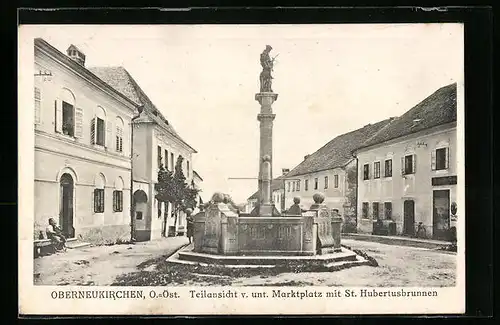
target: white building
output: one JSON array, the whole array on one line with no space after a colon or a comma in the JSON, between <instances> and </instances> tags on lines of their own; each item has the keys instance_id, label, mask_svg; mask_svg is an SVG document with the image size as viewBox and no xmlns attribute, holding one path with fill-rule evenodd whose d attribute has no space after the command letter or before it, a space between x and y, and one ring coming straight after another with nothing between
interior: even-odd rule
<instances>
[{"instance_id":1,"label":"white building","mask_svg":"<svg viewBox=\"0 0 500 325\"><path fill-rule=\"evenodd\" d=\"M137 104L111 87L85 68L85 54L72 44L65 55L41 38L34 41L34 88L35 170L35 237L47 226L49 217L55 218L69 238L74 237L93 242L124 240L130 239L130 180L131 176L130 141L130 124Z\"/></svg>"},{"instance_id":2,"label":"white building","mask_svg":"<svg viewBox=\"0 0 500 325\"><path fill-rule=\"evenodd\" d=\"M140 117L134 121L133 152L133 174L135 238L140 241L154 239L163 236L174 235L185 231L185 216L182 212L177 219L173 216L171 204L165 205L155 199L155 183L157 183L158 170L161 164L172 171L179 156L183 156L183 163L182 168L188 184L193 180L194 175L193 171L192 156L197 151L182 139L169 122L152 102L124 67L97 67L90 70L114 88L126 96L137 105L142 105L144 110Z\"/></svg>"},{"instance_id":3,"label":"white building","mask_svg":"<svg viewBox=\"0 0 500 325\"><path fill-rule=\"evenodd\" d=\"M306 210L314 203L313 198L314 194L320 192L325 195L325 199L324 203L331 209L336 209L343 215L344 208L355 209L356 205L356 160L352 153L352 151L361 145L365 141L389 123L390 119L373 124L369 124L361 128L338 136L329 142L312 154L305 156L303 161L284 176L285 184L284 192L285 200L285 209L288 209L293 203L293 198L298 196L301 200L301 207Z\"/></svg>"},{"instance_id":4,"label":"white building","mask_svg":"<svg viewBox=\"0 0 500 325\"><path fill-rule=\"evenodd\" d=\"M421 221L425 231L425 236L437 239L446 239L452 223L450 212L452 203L456 201L457 171L456 84L451 84L438 90L406 113L394 120L356 151L358 162L358 215L357 226L359 232L372 233L373 223L380 219L387 219L396 222L396 233L413 236Z\"/></svg>"}]
</instances>

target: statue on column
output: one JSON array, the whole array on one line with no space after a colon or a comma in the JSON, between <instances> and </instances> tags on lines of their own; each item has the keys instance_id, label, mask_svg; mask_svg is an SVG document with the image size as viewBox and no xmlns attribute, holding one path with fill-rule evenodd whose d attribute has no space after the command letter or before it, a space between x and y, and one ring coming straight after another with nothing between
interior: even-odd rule
<instances>
[{"instance_id":1,"label":"statue on column","mask_svg":"<svg viewBox=\"0 0 500 325\"><path fill-rule=\"evenodd\" d=\"M271 45L266 45L266 47L260 56L260 62L263 70L260 75L260 92L273 92L272 87L272 80L273 78L271 74L273 70L274 63L275 57L271 59L269 54L272 49Z\"/></svg>"}]
</instances>

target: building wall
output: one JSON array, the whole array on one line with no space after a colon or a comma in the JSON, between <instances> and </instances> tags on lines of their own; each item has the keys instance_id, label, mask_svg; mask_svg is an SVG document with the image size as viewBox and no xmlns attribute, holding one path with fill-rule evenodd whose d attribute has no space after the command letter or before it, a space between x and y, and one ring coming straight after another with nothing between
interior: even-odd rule
<instances>
[{"instance_id":1,"label":"building wall","mask_svg":"<svg viewBox=\"0 0 500 325\"><path fill-rule=\"evenodd\" d=\"M273 204L274 203L277 210L281 213L282 211L282 202L284 198L284 190L282 189L275 189L277 190L273 190L272 196L273 200Z\"/></svg>"},{"instance_id":2,"label":"building wall","mask_svg":"<svg viewBox=\"0 0 500 325\"><path fill-rule=\"evenodd\" d=\"M157 181L158 171L160 166L158 156L158 145L161 149L161 163L170 170L174 167L179 155L184 156L183 167L183 171L186 178L186 182L190 184L193 177L192 150L187 148L176 139L161 129L153 123L141 123L135 125L134 132L134 183L138 184L137 189L133 186L135 191L140 188L147 193L148 199L146 213L143 220L136 220L136 229L140 233L139 237L143 240L157 239L161 237L166 217L166 234L168 234L168 227L175 225L175 219L172 215L172 205L158 202L155 198L156 195L154 185ZM175 231L178 231L186 227L185 214L181 212L178 217ZM167 161L165 160L165 149L168 153ZM172 152L174 155L173 166L171 156ZM187 163L189 161L189 176L188 174Z\"/></svg>"},{"instance_id":3,"label":"building wall","mask_svg":"<svg viewBox=\"0 0 500 325\"><path fill-rule=\"evenodd\" d=\"M347 185L347 180L345 168L334 168L336 169L327 170L313 173L290 177L289 179L286 179L284 192L285 198L285 208L288 209L293 203L293 197L301 197L301 205L303 209L308 209L314 203L313 196L316 193L322 193L325 195L325 199L324 203L331 209L337 209L341 212L346 201L345 197L348 184ZM295 186L295 192L293 186L293 182L300 182L300 191ZM334 181L335 175L338 175L338 187L334 187ZM325 189L325 176L328 176L328 188ZM318 180L318 189L314 188L316 177ZM308 180L308 190L305 189L305 180ZM354 160L348 165L355 164Z\"/></svg>"},{"instance_id":4,"label":"building wall","mask_svg":"<svg viewBox=\"0 0 500 325\"><path fill-rule=\"evenodd\" d=\"M113 241L119 239L129 239L130 231L129 223L130 155L129 126L134 107L132 103L125 102L81 76L70 68L63 65L44 52L35 47L35 71L48 70L52 73L52 78L35 77L34 84L40 92L40 105L35 107L35 136L35 236L47 226L49 216L59 220L61 198L60 179L64 172L72 176L74 184L73 199L73 224L76 236L92 242ZM68 136L56 131L56 106L63 101L69 101L82 112L81 125L81 132L75 132L75 136ZM104 147L91 144L90 130L91 122L100 106L105 113L110 129L105 133L109 140ZM102 185L105 187L104 213L94 213L93 190ZM113 190L123 190L123 212L113 212ZM123 151L117 152L115 142L115 129L118 121L122 122L123 134Z\"/></svg>"},{"instance_id":5,"label":"building wall","mask_svg":"<svg viewBox=\"0 0 500 325\"><path fill-rule=\"evenodd\" d=\"M457 171L456 148L456 125L448 125L429 130L410 136L401 138L358 153L359 162L358 167L358 231L368 233L373 232L372 202L380 202L381 212L384 202L392 202L392 218L396 223L397 233L402 235L404 228L404 200L411 200L415 201L415 227L420 221L424 224L428 237L432 236L433 230L433 190L450 189L450 203L456 201L456 185L432 186L431 179L435 177L446 176L456 176ZM449 147L449 167L445 170L431 170L432 152L441 147ZM415 173L408 175L402 175L402 157L413 154L416 156ZM384 159L392 159L392 177L384 177ZM373 165L374 161L381 161L381 178L373 179ZM365 164L370 164L370 179L363 181L363 169ZM369 214L367 219L362 217L362 205L364 201L369 203Z\"/></svg>"}]
</instances>

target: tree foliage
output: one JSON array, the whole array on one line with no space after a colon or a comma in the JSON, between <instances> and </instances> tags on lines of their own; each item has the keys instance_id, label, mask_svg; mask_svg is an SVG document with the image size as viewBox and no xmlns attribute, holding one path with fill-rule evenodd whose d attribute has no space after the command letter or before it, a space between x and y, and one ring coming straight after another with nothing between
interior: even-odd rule
<instances>
[{"instance_id":1,"label":"tree foliage","mask_svg":"<svg viewBox=\"0 0 500 325\"><path fill-rule=\"evenodd\" d=\"M180 155L176 162L174 172L170 171L162 165L160 166L158 174L158 182L155 186L157 199L162 202L169 202L172 206L173 211L175 218L174 225L176 225L179 211L184 211L188 208L194 209L196 205L196 201L199 191L193 185L189 186L186 181L186 178L183 171L182 165L184 158Z\"/></svg>"}]
</instances>

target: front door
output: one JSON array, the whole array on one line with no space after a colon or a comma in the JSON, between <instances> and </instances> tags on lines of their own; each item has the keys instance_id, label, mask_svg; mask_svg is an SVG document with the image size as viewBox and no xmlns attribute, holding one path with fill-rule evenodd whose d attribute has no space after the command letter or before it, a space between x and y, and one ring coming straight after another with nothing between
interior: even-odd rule
<instances>
[{"instance_id":1,"label":"front door","mask_svg":"<svg viewBox=\"0 0 500 325\"><path fill-rule=\"evenodd\" d=\"M405 200L404 203L404 234L412 236L415 234L415 210L414 201L412 200Z\"/></svg>"},{"instance_id":2,"label":"front door","mask_svg":"<svg viewBox=\"0 0 500 325\"><path fill-rule=\"evenodd\" d=\"M64 234L69 238L73 238L75 235L75 230L73 226L73 204L74 206L73 197L73 193L74 187L73 178L68 174L63 174L61 178L60 185L61 192L60 213L60 225Z\"/></svg>"},{"instance_id":3,"label":"front door","mask_svg":"<svg viewBox=\"0 0 500 325\"><path fill-rule=\"evenodd\" d=\"M441 240L447 240L450 227L450 190L437 190L433 192L433 238Z\"/></svg>"}]
</instances>

